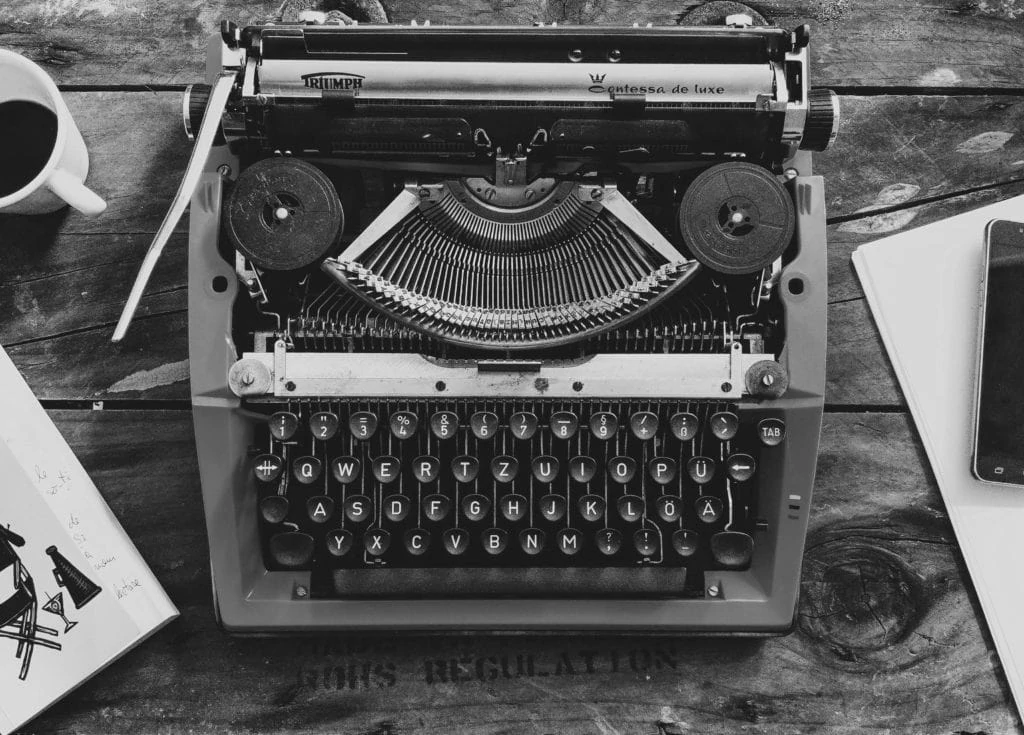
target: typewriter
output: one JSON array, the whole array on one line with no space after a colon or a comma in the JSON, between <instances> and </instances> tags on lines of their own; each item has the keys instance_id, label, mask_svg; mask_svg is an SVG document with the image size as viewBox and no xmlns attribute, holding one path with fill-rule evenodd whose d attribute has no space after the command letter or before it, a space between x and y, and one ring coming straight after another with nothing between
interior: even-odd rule
<instances>
[{"instance_id":1,"label":"typewriter","mask_svg":"<svg viewBox=\"0 0 1024 735\"><path fill-rule=\"evenodd\" d=\"M604 630L722 634L779 634L793 626L823 404L826 302L825 216L822 180L811 174L810 155L835 139L839 116L834 93L808 85L808 31L738 23L725 27L484 27L225 23L209 45L208 84L190 86L183 98L184 124L196 147L169 222L189 203L189 339L194 421L218 618L235 633L358 629L454 631ZM119 327L120 338L167 234L162 227Z\"/></svg>"}]
</instances>

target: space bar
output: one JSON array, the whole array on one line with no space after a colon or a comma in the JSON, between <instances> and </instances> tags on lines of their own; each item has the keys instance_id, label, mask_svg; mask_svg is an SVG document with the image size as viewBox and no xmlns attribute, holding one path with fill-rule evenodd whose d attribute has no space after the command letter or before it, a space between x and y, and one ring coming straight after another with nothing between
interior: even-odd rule
<instances>
[{"instance_id":1,"label":"space bar","mask_svg":"<svg viewBox=\"0 0 1024 735\"><path fill-rule=\"evenodd\" d=\"M504 597L546 598L613 597L679 597L683 595L686 569L682 567L639 566L635 567L501 568L494 567L337 569L314 571L311 580L311 597L317 599L342 598L459 598Z\"/></svg>"}]
</instances>

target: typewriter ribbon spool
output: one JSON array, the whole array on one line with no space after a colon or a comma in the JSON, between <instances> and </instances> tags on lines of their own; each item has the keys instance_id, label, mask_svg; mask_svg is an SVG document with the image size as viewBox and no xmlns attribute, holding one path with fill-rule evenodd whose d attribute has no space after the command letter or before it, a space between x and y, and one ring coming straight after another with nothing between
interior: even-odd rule
<instances>
[{"instance_id":1,"label":"typewriter ribbon spool","mask_svg":"<svg viewBox=\"0 0 1024 735\"><path fill-rule=\"evenodd\" d=\"M330 179L315 166L297 158L267 158L245 169L238 178L227 204L224 228L233 246L259 267L278 271L291 271L307 267L322 260L337 245L344 226L344 216L341 202Z\"/></svg>"},{"instance_id":2,"label":"typewriter ribbon spool","mask_svg":"<svg viewBox=\"0 0 1024 735\"><path fill-rule=\"evenodd\" d=\"M678 209L678 222L684 241L697 260L714 270L730 275L753 273L769 265L785 251L792 239L795 223L795 212L792 198L774 176L762 167L742 162L727 162L712 167L699 174L686 191Z\"/></svg>"}]
</instances>

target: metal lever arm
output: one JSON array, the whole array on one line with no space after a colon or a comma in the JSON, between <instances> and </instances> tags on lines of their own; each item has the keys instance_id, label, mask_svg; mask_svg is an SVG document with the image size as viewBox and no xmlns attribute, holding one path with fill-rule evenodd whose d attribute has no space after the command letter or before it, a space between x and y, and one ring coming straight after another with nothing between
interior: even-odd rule
<instances>
[{"instance_id":1,"label":"metal lever arm","mask_svg":"<svg viewBox=\"0 0 1024 735\"><path fill-rule=\"evenodd\" d=\"M112 342L118 342L123 339L134 316L146 287L171 233L183 214L199 182L235 80L235 72L222 72L211 92L193 150L183 178L174 199L147 252L112 337Z\"/></svg>"}]
</instances>

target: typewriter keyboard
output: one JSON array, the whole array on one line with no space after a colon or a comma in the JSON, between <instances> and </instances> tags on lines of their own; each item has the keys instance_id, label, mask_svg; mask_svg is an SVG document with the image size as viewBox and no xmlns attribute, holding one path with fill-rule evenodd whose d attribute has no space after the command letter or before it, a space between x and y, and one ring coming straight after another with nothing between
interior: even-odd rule
<instances>
[{"instance_id":1,"label":"typewriter keyboard","mask_svg":"<svg viewBox=\"0 0 1024 735\"><path fill-rule=\"evenodd\" d=\"M266 568L319 570L436 567L616 567L646 565L708 569L746 569L751 562L758 526L758 480L785 437L785 424L778 416L746 415L727 403L551 403L424 402L304 403L277 407L261 428L251 464Z\"/></svg>"}]
</instances>

